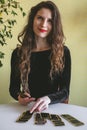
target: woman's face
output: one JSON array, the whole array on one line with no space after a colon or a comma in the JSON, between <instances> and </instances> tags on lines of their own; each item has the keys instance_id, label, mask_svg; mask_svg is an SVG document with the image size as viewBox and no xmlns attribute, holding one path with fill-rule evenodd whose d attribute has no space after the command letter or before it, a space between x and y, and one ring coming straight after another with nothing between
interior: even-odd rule
<instances>
[{"instance_id":1,"label":"woman's face","mask_svg":"<svg viewBox=\"0 0 87 130\"><path fill-rule=\"evenodd\" d=\"M52 15L51 10L44 8L43 8L39 10L36 15L34 19L33 26L33 30L36 36L40 37L41 38L46 38L51 31L52 29Z\"/></svg>"}]
</instances>

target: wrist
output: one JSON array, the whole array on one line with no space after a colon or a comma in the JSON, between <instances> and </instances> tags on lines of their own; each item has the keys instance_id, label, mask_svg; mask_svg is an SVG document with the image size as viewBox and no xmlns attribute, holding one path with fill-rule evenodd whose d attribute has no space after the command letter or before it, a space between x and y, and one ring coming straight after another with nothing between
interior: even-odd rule
<instances>
[{"instance_id":1,"label":"wrist","mask_svg":"<svg viewBox=\"0 0 87 130\"><path fill-rule=\"evenodd\" d=\"M51 102L51 100L47 95L46 98L48 102L49 105Z\"/></svg>"}]
</instances>

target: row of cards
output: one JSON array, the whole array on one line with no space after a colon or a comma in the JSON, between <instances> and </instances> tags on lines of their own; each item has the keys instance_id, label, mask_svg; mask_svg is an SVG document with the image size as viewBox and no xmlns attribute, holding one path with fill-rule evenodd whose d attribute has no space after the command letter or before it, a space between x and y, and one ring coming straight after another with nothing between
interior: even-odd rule
<instances>
[{"instance_id":1,"label":"row of cards","mask_svg":"<svg viewBox=\"0 0 87 130\"><path fill-rule=\"evenodd\" d=\"M46 123L48 119L49 120L56 126L64 126L65 124L62 120L63 117L65 119L73 125L76 126L80 126L85 124L74 117L68 114L64 114L60 115L60 116L56 114L44 113L35 113L34 116L35 122L33 123L40 125L42 125ZM32 117L33 113L28 112L30 111L26 111L24 112L20 115L16 121L17 122L26 122L27 121Z\"/></svg>"}]
</instances>

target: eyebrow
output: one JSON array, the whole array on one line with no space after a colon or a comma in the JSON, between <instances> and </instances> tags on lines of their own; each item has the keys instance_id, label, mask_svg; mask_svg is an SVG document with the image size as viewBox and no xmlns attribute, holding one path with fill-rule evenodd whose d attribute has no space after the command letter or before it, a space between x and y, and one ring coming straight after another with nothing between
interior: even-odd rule
<instances>
[{"instance_id":1,"label":"eyebrow","mask_svg":"<svg viewBox=\"0 0 87 130\"><path fill-rule=\"evenodd\" d=\"M45 17L41 15L37 15L35 16L40 17L45 18ZM50 20L52 20L52 18L47 18Z\"/></svg>"}]
</instances>

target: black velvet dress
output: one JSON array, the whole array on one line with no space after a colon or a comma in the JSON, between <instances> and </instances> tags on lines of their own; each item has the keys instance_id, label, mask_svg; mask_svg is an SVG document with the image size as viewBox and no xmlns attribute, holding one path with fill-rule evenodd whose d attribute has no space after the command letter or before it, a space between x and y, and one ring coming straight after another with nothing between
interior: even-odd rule
<instances>
[{"instance_id":1,"label":"black velvet dress","mask_svg":"<svg viewBox=\"0 0 87 130\"><path fill-rule=\"evenodd\" d=\"M51 103L57 103L62 102L68 98L69 96L70 81L71 75L71 58L69 49L65 46L64 47L64 52L65 66L63 72L59 74L60 73L56 73L53 77L53 81L49 76L50 68L51 68L50 57L51 50L40 51L38 52L33 52L31 53L30 66L30 72L28 77L29 81L29 87L31 96L37 98L45 96L47 96L51 99ZM10 84L9 91L11 96L15 99L18 100L18 94L19 94L21 90L21 86L20 73L18 75L19 70L17 64L18 66L19 60L19 56L18 58L17 51L18 50L17 48L13 51L11 59L11 67Z\"/></svg>"}]
</instances>

